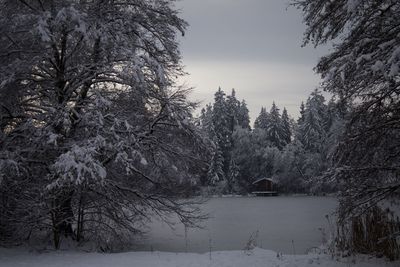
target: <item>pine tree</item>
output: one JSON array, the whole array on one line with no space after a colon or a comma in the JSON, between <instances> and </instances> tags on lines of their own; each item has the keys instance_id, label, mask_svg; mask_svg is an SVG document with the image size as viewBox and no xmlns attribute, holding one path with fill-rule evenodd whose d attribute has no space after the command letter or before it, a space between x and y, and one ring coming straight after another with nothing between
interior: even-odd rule
<instances>
[{"instance_id":1,"label":"pine tree","mask_svg":"<svg viewBox=\"0 0 400 267\"><path fill-rule=\"evenodd\" d=\"M235 193L238 189L237 190L239 171L239 167L236 163L233 157L231 157L231 160L229 166L229 171L227 177L227 189L228 193Z\"/></svg>"},{"instance_id":2,"label":"pine tree","mask_svg":"<svg viewBox=\"0 0 400 267\"><path fill-rule=\"evenodd\" d=\"M292 132L291 128L290 119L287 112L286 108L284 108L282 114L281 121L282 119L282 134L283 132L282 139L285 146L291 142Z\"/></svg>"},{"instance_id":3,"label":"pine tree","mask_svg":"<svg viewBox=\"0 0 400 267\"><path fill-rule=\"evenodd\" d=\"M265 130L267 129L270 122L269 119L269 115L267 112L265 107L262 107L258 117L256 119L254 123L254 128L257 129L261 129Z\"/></svg>"},{"instance_id":4,"label":"pine tree","mask_svg":"<svg viewBox=\"0 0 400 267\"><path fill-rule=\"evenodd\" d=\"M249 122L249 116L247 107L244 100L240 103L237 99L235 90L233 88L231 95L225 96L225 94L220 87L215 94L213 106L208 105L202 110L200 118L202 130L206 132L209 139L214 141L214 145L218 148L211 159L209 168L208 181L215 185L215 181L225 179L229 188L229 178L233 167L230 166L232 159L232 151L234 147L232 136L236 129L244 127L248 130L250 129ZM223 175L221 175L219 167L222 163L222 171Z\"/></svg>"},{"instance_id":5,"label":"pine tree","mask_svg":"<svg viewBox=\"0 0 400 267\"><path fill-rule=\"evenodd\" d=\"M302 100L300 107L300 117L299 117L297 122L299 123L297 124L302 124L304 122L305 112L305 106L303 101Z\"/></svg>"},{"instance_id":6,"label":"pine tree","mask_svg":"<svg viewBox=\"0 0 400 267\"><path fill-rule=\"evenodd\" d=\"M224 161L224 165L223 170L226 175L229 169L230 156L231 146L232 148L231 140L232 132L230 128L230 118L228 115L228 109L225 97L225 93L219 88L215 95L213 107L212 120L216 137L217 143L220 150L221 150Z\"/></svg>"},{"instance_id":7,"label":"pine tree","mask_svg":"<svg viewBox=\"0 0 400 267\"><path fill-rule=\"evenodd\" d=\"M213 107L212 118L212 122L214 126L214 129L218 139L218 143L220 144L222 149L229 147L229 141L230 123L228 115L228 110L225 97L225 93L219 88L215 94Z\"/></svg>"},{"instance_id":8,"label":"pine tree","mask_svg":"<svg viewBox=\"0 0 400 267\"><path fill-rule=\"evenodd\" d=\"M223 170L224 166L224 160L222 152L218 145L218 141L216 137L213 141L214 141L215 146L212 153L212 157L210 161L209 168L207 174L207 180L209 185L215 185L219 182L225 180L225 175Z\"/></svg>"},{"instance_id":9,"label":"pine tree","mask_svg":"<svg viewBox=\"0 0 400 267\"><path fill-rule=\"evenodd\" d=\"M326 107L326 115L324 119L324 128L326 132L329 132L330 129L335 122L339 117L339 113L335 102L332 97L328 103Z\"/></svg>"},{"instance_id":10,"label":"pine tree","mask_svg":"<svg viewBox=\"0 0 400 267\"><path fill-rule=\"evenodd\" d=\"M238 124L238 120L240 104L236 97L236 93L234 89L232 89L231 95L228 95L226 99L227 113L228 120L229 124L229 130L232 132Z\"/></svg>"},{"instance_id":11,"label":"pine tree","mask_svg":"<svg viewBox=\"0 0 400 267\"><path fill-rule=\"evenodd\" d=\"M238 116L237 121L238 119L238 124L241 128L249 130L251 130L250 123L249 111L246 104L245 100L242 100L239 107Z\"/></svg>"},{"instance_id":12,"label":"pine tree","mask_svg":"<svg viewBox=\"0 0 400 267\"><path fill-rule=\"evenodd\" d=\"M212 104L207 104L206 107L201 110L200 121L200 125L201 129L205 132L207 136L211 137L214 136L214 127L212 118L213 114Z\"/></svg>"},{"instance_id":13,"label":"pine tree","mask_svg":"<svg viewBox=\"0 0 400 267\"><path fill-rule=\"evenodd\" d=\"M274 101L273 103L269 114L269 123L267 126L266 133L267 131L268 140L276 147L280 149L282 149L285 143L285 135L282 122L280 112L279 114L279 109L276 105Z\"/></svg>"},{"instance_id":14,"label":"pine tree","mask_svg":"<svg viewBox=\"0 0 400 267\"><path fill-rule=\"evenodd\" d=\"M324 103L325 100L321 93L317 90L314 90L311 94L306 103L306 107L304 115L304 121L300 124L299 129L300 135L300 139L304 146L306 150L313 152L321 152L321 150L326 133L324 125L325 124L326 110L326 106Z\"/></svg>"}]
</instances>

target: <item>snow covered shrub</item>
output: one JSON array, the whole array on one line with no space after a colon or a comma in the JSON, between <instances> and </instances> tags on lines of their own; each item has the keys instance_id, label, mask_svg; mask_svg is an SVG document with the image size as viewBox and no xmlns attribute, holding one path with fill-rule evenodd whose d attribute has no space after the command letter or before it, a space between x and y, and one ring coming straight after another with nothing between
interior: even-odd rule
<instances>
[{"instance_id":1,"label":"snow covered shrub","mask_svg":"<svg viewBox=\"0 0 400 267\"><path fill-rule=\"evenodd\" d=\"M253 254L253 250L257 247L259 231L258 230L252 233L251 234L243 249L244 253L249 256Z\"/></svg>"}]
</instances>

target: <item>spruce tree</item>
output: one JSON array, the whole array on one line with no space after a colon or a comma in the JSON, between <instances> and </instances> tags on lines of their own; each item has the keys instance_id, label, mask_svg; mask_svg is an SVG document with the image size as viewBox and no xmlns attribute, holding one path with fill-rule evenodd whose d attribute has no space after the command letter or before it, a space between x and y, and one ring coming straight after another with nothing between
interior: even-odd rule
<instances>
[{"instance_id":1,"label":"spruce tree","mask_svg":"<svg viewBox=\"0 0 400 267\"><path fill-rule=\"evenodd\" d=\"M268 140L276 147L280 149L284 146L285 142L284 138L283 127L280 112L279 114L279 109L276 105L274 101L273 103L269 114L269 123L266 130L267 132Z\"/></svg>"},{"instance_id":2,"label":"spruce tree","mask_svg":"<svg viewBox=\"0 0 400 267\"><path fill-rule=\"evenodd\" d=\"M230 118L228 115L228 109L227 105L224 91L219 88L215 95L214 103L213 105L212 120L216 137L216 139L219 149L221 150L224 161L224 165L223 170L226 175L229 168L231 144L231 140L232 132L230 128Z\"/></svg>"},{"instance_id":3,"label":"spruce tree","mask_svg":"<svg viewBox=\"0 0 400 267\"><path fill-rule=\"evenodd\" d=\"M212 118L213 114L212 104L207 104L206 107L201 110L200 121L200 125L201 129L205 132L208 137L210 137L214 136L214 127Z\"/></svg>"},{"instance_id":4,"label":"spruce tree","mask_svg":"<svg viewBox=\"0 0 400 267\"><path fill-rule=\"evenodd\" d=\"M228 193L235 193L236 189L237 190L239 171L239 167L236 163L233 157L232 156L230 162L229 167L229 171L227 177L227 189Z\"/></svg>"},{"instance_id":5,"label":"spruce tree","mask_svg":"<svg viewBox=\"0 0 400 267\"><path fill-rule=\"evenodd\" d=\"M286 108L283 109L281 120L282 122L282 139L285 146L291 142L292 132L291 128L290 119L287 112Z\"/></svg>"},{"instance_id":6,"label":"spruce tree","mask_svg":"<svg viewBox=\"0 0 400 267\"><path fill-rule=\"evenodd\" d=\"M240 100L239 102L236 97L236 93L234 89L233 88L230 96L229 94L226 98L227 114L226 114L228 118L228 127L231 132L233 132L235 128L238 124L238 120L240 104Z\"/></svg>"},{"instance_id":7,"label":"spruce tree","mask_svg":"<svg viewBox=\"0 0 400 267\"><path fill-rule=\"evenodd\" d=\"M306 103L306 107L304 115L304 121L300 125L299 129L300 133L300 138L306 150L313 152L321 152L322 144L326 134L325 128L324 126L326 114L326 107L324 103L324 98L319 91L315 90L308 99Z\"/></svg>"},{"instance_id":8,"label":"spruce tree","mask_svg":"<svg viewBox=\"0 0 400 267\"><path fill-rule=\"evenodd\" d=\"M262 107L258 117L256 119L254 123L254 128L257 129L261 129L265 130L268 128L269 122L269 116L268 112L267 112L265 107Z\"/></svg>"},{"instance_id":9,"label":"spruce tree","mask_svg":"<svg viewBox=\"0 0 400 267\"><path fill-rule=\"evenodd\" d=\"M238 124L241 128L249 130L251 130L250 123L249 111L246 104L245 100L242 100L239 107L238 116L237 121L238 119Z\"/></svg>"},{"instance_id":10,"label":"spruce tree","mask_svg":"<svg viewBox=\"0 0 400 267\"><path fill-rule=\"evenodd\" d=\"M300 117L299 117L297 122L299 123L297 124L302 124L304 122L305 112L305 106L303 101L302 100L300 107Z\"/></svg>"},{"instance_id":11,"label":"spruce tree","mask_svg":"<svg viewBox=\"0 0 400 267\"><path fill-rule=\"evenodd\" d=\"M225 179L225 175L223 170L224 166L224 160L222 152L218 145L218 141L216 137L216 135L213 141L214 141L214 147L212 153L212 157L210 161L209 168L207 174L207 181L209 185L215 185L219 182L224 180Z\"/></svg>"},{"instance_id":12,"label":"spruce tree","mask_svg":"<svg viewBox=\"0 0 400 267\"><path fill-rule=\"evenodd\" d=\"M212 121L217 138L217 141L221 148L222 149L229 147L229 135L230 135L228 111L225 97L225 93L219 88L215 94L213 108L212 117Z\"/></svg>"}]
</instances>

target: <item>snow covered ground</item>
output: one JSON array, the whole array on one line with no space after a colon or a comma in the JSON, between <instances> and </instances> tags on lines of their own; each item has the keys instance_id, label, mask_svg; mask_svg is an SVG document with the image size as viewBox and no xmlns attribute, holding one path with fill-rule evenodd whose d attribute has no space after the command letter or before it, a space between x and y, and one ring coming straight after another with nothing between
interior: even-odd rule
<instances>
[{"instance_id":1,"label":"snow covered ground","mask_svg":"<svg viewBox=\"0 0 400 267\"><path fill-rule=\"evenodd\" d=\"M211 259L209 253L202 254L188 253L154 252L132 252L108 254L62 251L40 253L17 249L4 249L0 248L0 267L93 267L181 267L262 267L347 267L351 266L358 267L377 267L384 266L391 267L400 266L400 262L386 262L382 259L372 259L365 256L361 256L354 258L346 258L339 260L332 259L329 255L312 254L306 255L284 255L278 258L276 252L257 248L248 253L241 251L233 251L211 252Z\"/></svg>"}]
</instances>

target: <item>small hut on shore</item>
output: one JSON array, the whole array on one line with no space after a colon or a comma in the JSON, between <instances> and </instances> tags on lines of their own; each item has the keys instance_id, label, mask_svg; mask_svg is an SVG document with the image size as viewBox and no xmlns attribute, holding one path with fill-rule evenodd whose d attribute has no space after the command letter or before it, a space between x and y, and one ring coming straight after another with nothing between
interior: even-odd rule
<instances>
[{"instance_id":1,"label":"small hut on shore","mask_svg":"<svg viewBox=\"0 0 400 267\"><path fill-rule=\"evenodd\" d=\"M262 178L253 182L253 185L254 191L251 193L254 194L257 196L277 196L278 194L278 192L274 190L274 181L270 178Z\"/></svg>"}]
</instances>

